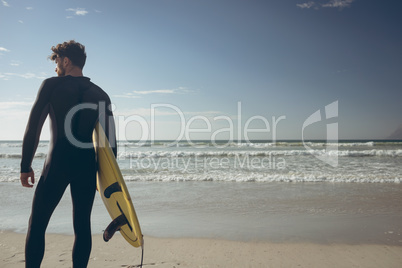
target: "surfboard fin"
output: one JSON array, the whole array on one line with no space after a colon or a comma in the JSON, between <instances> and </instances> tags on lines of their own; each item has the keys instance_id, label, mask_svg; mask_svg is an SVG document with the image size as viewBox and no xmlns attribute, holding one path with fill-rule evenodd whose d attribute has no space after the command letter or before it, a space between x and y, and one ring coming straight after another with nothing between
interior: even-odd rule
<instances>
[{"instance_id":1,"label":"surfboard fin","mask_svg":"<svg viewBox=\"0 0 402 268\"><path fill-rule=\"evenodd\" d=\"M105 242L107 242L112 238L116 231L120 230L120 228L124 225L128 223L128 222L124 214L121 214L121 215L114 219L107 227L103 234L103 238Z\"/></svg>"},{"instance_id":2,"label":"surfboard fin","mask_svg":"<svg viewBox=\"0 0 402 268\"><path fill-rule=\"evenodd\" d=\"M104 192L104 196L107 198L110 198L113 193L118 192L122 192L122 189L119 183L117 182L116 182L112 184L107 187Z\"/></svg>"}]
</instances>

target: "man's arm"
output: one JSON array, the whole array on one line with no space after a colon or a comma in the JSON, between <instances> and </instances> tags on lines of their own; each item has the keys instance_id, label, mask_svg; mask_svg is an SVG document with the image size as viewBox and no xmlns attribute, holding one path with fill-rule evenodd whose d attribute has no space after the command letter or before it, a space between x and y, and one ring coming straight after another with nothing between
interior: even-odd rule
<instances>
[{"instance_id":1,"label":"man's arm","mask_svg":"<svg viewBox=\"0 0 402 268\"><path fill-rule=\"evenodd\" d=\"M30 172L26 173L21 173L20 175L20 179L22 186L30 188L34 187L33 186L35 181L34 176L34 172L32 169ZM31 182L30 184L29 182L29 177Z\"/></svg>"},{"instance_id":2,"label":"man's arm","mask_svg":"<svg viewBox=\"0 0 402 268\"><path fill-rule=\"evenodd\" d=\"M38 94L31 111L25 132L23 142L22 149L21 170L21 181L23 185L29 187L27 182L29 177L31 177L31 182L34 182L33 172L31 166L39 141L41 130L49 111L49 90L47 86L46 79L42 84L38 92ZM22 175L23 173L26 175Z\"/></svg>"}]
</instances>

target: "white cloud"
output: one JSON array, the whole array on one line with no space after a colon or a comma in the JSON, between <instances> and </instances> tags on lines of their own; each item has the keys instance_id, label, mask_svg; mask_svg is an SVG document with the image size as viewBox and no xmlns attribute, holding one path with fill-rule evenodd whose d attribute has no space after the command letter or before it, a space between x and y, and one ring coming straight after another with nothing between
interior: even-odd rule
<instances>
[{"instance_id":1,"label":"white cloud","mask_svg":"<svg viewBox=\"0 0 402 268\"><path fill-rule=\"evenodd\" d=\"M19 23L23 24L23 21L22 20L18 20Z\"/></svg>"},{"instance_id":2,"label":"white cloud","mask_svg":"<svg viewBox=\"0 0 402 268\"><path fill-rule=\"evenodd\" d=\"M158 90L138 91L133 91L129 93L125 93L122 95L114 95L114 97L121 98L141 98L142 95L157 94L182 94L194 92L193 90L189 90L188 88L184 87L179 87L175 89L162 89Z\"/></svg>"},{"instance_id":3,"label":"white cloud","mask_svg":"<svg viewBox=\"0 0 402 268\"><path fill-rule=\"evenodd\" d=\"M171 94L175 93L175 91L171 89L161 89L163 90L159 90L143 91L132 91L136 94L142 95L155 94Z\"/></svg>"},{"instance_id":4,"label":"white cloud","mask_svg":"<svg viewBox=\"0 0 402 268\"><path fill-rule=\"evenodd\" d=\"M32 7L26 7L27 10L32 10L34 8Z\"/></svg>"},{"instance_id":5,"label":"white cloud","mask_svg":"<svg viewBox=\"0 0 402 268\"><path fill-rule=\"evenodd\" d=\"M195 112L182 111L179 107L173 106L175 105L166 104L166 106L158 104L159 105L153 108L154 109L148 108L125 109L117 109L113 112L115 116L123 116L127 117L135 115L140 116L146 118L150 118L153 111L157 117L164 116L174 116L181 115L186 118L196 116L200 116L211 117L224 114L220 111L193 111Z\"/></svg>"},{"instance_id":6,"label":"white cloud","mask_svg":"<svg viewBox=\"0 0 402 268\"><path fill-rule=\"evenodd\" d=\"M143 117L149 117L151 113L151 109L149 108L145 108L127 109L118 109L118 108L114 111L114 115L117 116L122 116L127 117L135 115Z\"/></svg>"},{"instance_id":7,"label":"white cloud","mask_svg":"<svg viewBox=\"0 0 402 268\"><path fill-rule=\"evenodd\" d=\"M13 101L11 102L0 102L0 113L2 113L6 111L17 109L22 109L20 108L26 107L30 108L33 104L33 102L17 102Z\"/></svg>"},{"instance_id":8,"label":"white cloud","mask_svg":"<svg viewBox=\"0 0 402 268\"><path fill-rule=\"evenodd\" d=\"M316 3L313 1L311 1L299 4L296 4L297 7L304 9L309 9L314 7L316 9L320 8L318 7L329 8L337 8L341 9L346 7L350 7L350 5L356 0L330 0L330 1L324 4L320 4Z\"/></svg>"},{"instance_id":9,"label":"white cloud","mask_svg":"<svg viewBox=\"0 0 402 268\"><path fill-rule=\"evenodd\" d=\"M33 104L33 102L0 102L0 117L1 121L7 120L16 122L27 117L31 108Z\"/></svg>"},{"instance_id":10,"label":"white cloud","mask_svg":"<svg viewBox=\"0 0 402 268\"><path fill-rule=\"evenodd\" d=\"M89 13L88 12L88 11L85 10L85 8L68 8L70 9L66 9L66 11L71 12L75 13L74 14L74 15L79 16L84 16ZM73 18L70 16L66 17L69 18Z\"/></svg>"},{"instance_id":11,"label":"white cloud","mask_svg":"<svg viewBox=\"0 0 402 268\"><path fill-rule=\"evenodd\" d=\"M306 8L308 9L316 5L315 4L313 1L310 1L310 2L299 4L297 4L298 7L303 9Z\"/></svg>"},{"instance_id":12,"label":"white cloud","mask_svg":"<svg viewBox=\"0 0 402 268\"><path fill-rule=\"evenodd\" d=\"M3 47L0 47L0 52L9 52L11 51Z\"/></svg>"},{"instance_id":13,"label":"white cloud","mask_svg":"<svg viewBox=\"0 0 402 268\"><path fill-rule=\"evenodd\" d=\"M3 6L8 7L10 7L10 5L8 4L9 3L4 0L2 0L2 2Z\"/></svg>"},{"instance_id":14,"label":"white cloud","mask_svg":"<svg viewBox=\"0 0 402 268\"><path fill-rule=\"evenodd\" d=\"M132 91L136 94L142 95L155 94L181 94L193 92L193 91L188 89L185 87L179 87L175 89L162 89L158 90L142 91Z\"/></svg>"},{"instance_id":15,"label":"white cloud","mask_svg":"<svg viewBox=\"0 0 402 268\"><path fill-rule=\"evenodd\" d=\"M17 77L26 79L30 79L34 78L38 79L42 79L42 80L47 78L45 73L37 74L32 73L28 72L23 74L15 73L0 73L0 79L7 80L11 78L12 77Z\"/></svg>"},{"instance_id":16,"label":"white cloud","mask_svg":"<svg viewBox=\"0 0 402 268\"><path fill-rule=\"evenodd\" d=\"M349 7L354 0L332 0L326 4L323 4L322 7L338 8L342 8Z\"/></svg>"},{"instance_id":17,"label":"white cloud","mask_svg":"<svg viewBox=\"0 0 402 268\"><path fill-rule=\"evenodd\" d=\"M140 98L139 96L135 95L132 93L126 93L122 95L113 95L113 97L122 98Z\"/></svg>"},{"instance_id":18,"label":"white cloud","mask_svg":"<svg viewBox=\"0 0 402 268\"><path fill-rule=\"evenodd\" d=\"M221 111L211 110L209 111L203 111L189 112L185 112L183 113L187 116L198 116L213 117L223 115L223 112ZM232 115L231 117L233 117Z\"/></svg>"}]
</instances>

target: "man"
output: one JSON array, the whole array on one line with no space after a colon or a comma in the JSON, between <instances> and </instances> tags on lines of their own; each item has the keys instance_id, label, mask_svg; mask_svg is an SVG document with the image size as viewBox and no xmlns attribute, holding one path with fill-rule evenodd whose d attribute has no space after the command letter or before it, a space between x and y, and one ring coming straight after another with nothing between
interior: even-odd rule
<instances>
[{"instance_id":1,"label":"man","mask_svg":"<svg viewBox=\"0 0 402 268\"><path fill-rule=\"evenodd\" d=\"M32 108L23 141L20 179L23 187L33 187L35 180L31 165L39 140L42 127L45 120L49 114L51 129L51 137L49 149L42 173L34 195L25 248L26 267L40 267L44 255L45 239L45 232L52 213L58 204L67 186L70 185L73 208L73 223L75 238L72 255L74 268L86 267L89 259L91 248L91 234L90 217L96 189L96 176L97 166L95 153L92 143L92 134L97 121L101 122L110 141L114 152L116 155L116 146L113 114L108 108L111 103L108 95L88 78L83 76L82 70L85 64L86 58L85 47L74 41L69 41L52 48L53 53L49 58L57 63L56 72L58 76L44 80L40 88L35 102Z\"/></svg>"}]
</instances>

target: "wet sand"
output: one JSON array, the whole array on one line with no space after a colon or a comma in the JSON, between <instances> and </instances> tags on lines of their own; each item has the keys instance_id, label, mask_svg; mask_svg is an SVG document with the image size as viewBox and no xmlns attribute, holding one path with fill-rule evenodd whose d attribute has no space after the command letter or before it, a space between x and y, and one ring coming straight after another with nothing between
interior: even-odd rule
<instances>
[{"instance_id":1,"label":"wet sand","mask_svg":"<svg viewBox=\"0 0 402 268\"><path fill-rule=\"evenodd\" d=\"M309 243L281 243L259 242L242 242L223 240L192 238L159 238L145 237L144 267L311 267L394 267L402 267L402 247L398 246L379 244L331 244ZM141 255L141 249L130 246L121 235L117 234L106 244L100 235L93 235L93 247L88 267L124 267L128 268L139 267ZM73 235L46 234L46 253L42 264L42 268L71 267L71 249L73 241ZM0 235L0 267L5 268L24 267L24 246L25 234L2 231Z\"/></svg>"}]
</instances>

